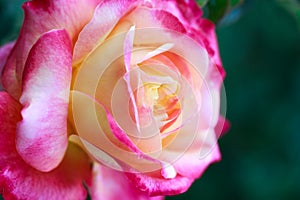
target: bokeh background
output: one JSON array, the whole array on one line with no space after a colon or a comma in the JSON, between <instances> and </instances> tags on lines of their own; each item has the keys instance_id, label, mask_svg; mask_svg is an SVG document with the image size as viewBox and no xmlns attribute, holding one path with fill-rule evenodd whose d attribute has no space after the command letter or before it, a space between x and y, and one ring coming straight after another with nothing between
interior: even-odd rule
<instances>
[{"instance_id":1,"label":"bokeh background","mask_svg":"<svg viewBox=\"0 0 300 200\"><path fill-rule=\"evenodd\" d=\"M189 191L184 194L166 198L169 200L173 199L180 200L185 199L218 200L222 199L263 200L300 199L300 67L300 25L297 21L294 13L284 7L282 2L292 2L300 6L299 1L295 0L245 0L242 5L231 10L217 26L217 32L221 55L227 74L225 82L227 101L227 117L231 123L231 130L219 140L219 142L223 157L222 161L209 167L202 177L193 184ZM16 38L23 19L23 13L21 8L22 0L0 0L0 45Z\"/></svg>"}]
</instances>

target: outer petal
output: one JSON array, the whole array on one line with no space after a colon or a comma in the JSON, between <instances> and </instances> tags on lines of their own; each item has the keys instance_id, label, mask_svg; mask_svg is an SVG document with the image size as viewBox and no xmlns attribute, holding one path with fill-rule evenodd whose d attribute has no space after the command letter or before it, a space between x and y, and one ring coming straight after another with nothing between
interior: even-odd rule
<instances>
[{"instance_id":1,"label":"outer petal","mask_svg":"<svg viewBox=\"0 0 300 200\"><path fill-rule=\"evenodd\" d=\"M188 190L194 180L194 179L189 178L178 175L176 178L172 179L165 179L159 176L158 177L148 176L147 174L141 173L126 173L127 176L133 183L138 188L151 196L164 195L174 195L182 193Z\"/></svg>"},{"instance_id":2,"label":"outer petal","mask_svg":"<svg viewBox=\"0 0 300 200\"><path fill-rule=\"evenodd\" d=\"M23 7L25 12L25 19L15 48L9 58L4 70L4 73L2 78L5 89L17 99L21 93L22 74L29 51L33 45L43 33L47 32L53 29L66 29L74 42L77 38L79 32L82 28L92 17L95 7L102 0L71 0L73 1L58 0L54 1L50 0L35 0L24 3Z\"/></svg>"},{"instance_id":3,"label":"outer petal","mask_svg":"<svg viewBox=\"0 0 300 200\"><path fill-rule=\"evenodd\" d=\"M161 196L155 197L149 197L147 193L140 190L128 180L124 173L95 164L94 167L93 180L91 190L91 196L93 200L98 200L102 199L111 200L119 200L121 196L122 200L133 200L131 199L140 200L160 200L165 199Z\"/></svg>"},{"instance_id":4,"label":"outer petal","mask_svg":"<svg viewBox=\"0 0 300 200\"><path fill-rule=\"evenodd\" d=\"M55 168L62 160L67 146L67 120L69 96L70 84L72 71L72 63L71 42L67 33L65 30L54 30L43 35L33 47L29 55L24 72L23 83L23 92L20 101L23 106L22 115L23 119L19 124L16 139L16 146L19 153L24 160L30 165L41 171L49 171Z\"/></svg>"},{"instance_id":5,"label":"outer petal","mask_svg":"<svg viewBox=\"0 0 300 200\"><path fill-rule=\"evenodd\" d=\"M186 151L179 157L178 158L180 152L173 151L168 148L161 159L173 165L177 173L176 177L172 179L166 179L161 176L158 172L154 173L126 173L130 180L132 180L137 187L142 190L146 192L150 195L174 195L185 192L196 178L199 178L210 164L214 162L219 161L221 157L217 143L216 137L213 130L201 133L200 132ZM177 137L182 137L178 139L182 140L186 139L179 134ZM173 158L177 158L176 160Z\"/></svg>"},{"instance_id":6,"label":"outer petal","mask_svg":"<svg viewBox=\"0 0 300 200\"><path fill-rule=\"evenodd\" d=\"M1 79L2 70L4 66L8 56L12 49L15 43L16 42L11 42L1 47L0 48L0 90L2 90Z\"/></svg>"},{"instance_id":7,"label":"outer petal","mask_svg":"<svg viewBox=\"0 0 300 200\"><path fill-rule=\"evenodd\" d=\"M215 31L215 25L210 21L206 19L202 18L200 19L202 20L198 20L198 28L196 33L195 34L198 32L202 33L202 38L204 41L205 46L212 59L216 65L222 66L221 58L220 57L218 47L218 43ZM223 75L224 78L225 74L225 70L219 72ZM201 30L200 28L201 26Z\"/></svg>"},{"instance_id":8,"label":"outer petal","mask_svg":"<svg viewBox=\"0 0 300 200\"><path fill-rule=\"evenodd\" d=\"M194 0L184 0L186 1L178 0L151 0L149 1L148 1L150 6L156 9L166 10L167 11L173 14L181 21L185 24L188 24L188 23L188 19L193 21L198 18L202 16L202 11ZM189 24L190 25L192 25L193 24Z\"/></svg>"},{"instance_id":9,"label":"outer petal","mask_svg":"<svg viewBox=\"0 0 300 200\"><path fill-rule=\"evenodd\" d=\"M172 14L173 15L183 24L185 28L189 30L188 32L195 27L199 28L199 25L197 20L201 19L202 13L202 11L194 0L184 0L186 1L178 0L150 0L148 6L158 10L162 10Z\"/></svg>"},{"instance_id":10,"label":"outer petal","mask_svg":"<svg viewBox=\"0 0 300 200\"><path fill-rule=\"evenodd\" d=\"M73 144L70 145L63 161L55 170L48 173L43 173L27 165L18 154L15 148L15 134L17 123L21 119L20 112L22 106L6 93L0 91L0 175L0 193L3 195L4 199L31 199L52 200L64 198L68 200L79 199L85 199L86 195L86 192L82 184L86 179L89 183L90 175L90 171L88 158L86 154Z\"/></svg>"},{"instance_id":11,"label":"outer petal","mask_svg":"<svg viewBox=\"0 0 300 200\"><path fill-rule=\"evenodd\" d=\"M216 124L215 131L216 135L218 138L221 137L229 131L231 125L229 121L224 118L224 117L220 115L218 121L217 126Z\"/></svg>"}]
</instances>

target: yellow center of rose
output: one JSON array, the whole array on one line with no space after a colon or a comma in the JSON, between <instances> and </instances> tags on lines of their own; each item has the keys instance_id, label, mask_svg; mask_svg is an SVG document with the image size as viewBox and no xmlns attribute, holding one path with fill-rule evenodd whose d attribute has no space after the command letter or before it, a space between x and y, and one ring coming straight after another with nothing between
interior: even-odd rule
<instances>
[{"instance_id":1,"label":"yellow center of rose","mask_svg":"<svg viewBox=\"0 0 300 200\"><path fill-rule=\"evenodd\" d=\"M144 126L148 125L151 120L152 115L159 127L162 137L164 137L164 133L167 133L168 130L173 124L179 116L181 107L177 94L170 90L166 84L148 83L144 85L143 89L138 90L137 100L137 104L139 113L139 117L141 125Z\"/></svg>"}]
</instances>

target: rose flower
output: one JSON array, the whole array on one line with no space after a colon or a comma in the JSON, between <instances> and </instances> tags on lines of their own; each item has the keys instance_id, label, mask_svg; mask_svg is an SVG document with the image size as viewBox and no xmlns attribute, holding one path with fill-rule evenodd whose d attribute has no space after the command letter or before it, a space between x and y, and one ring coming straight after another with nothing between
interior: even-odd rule
<instances>
[{"instance_id":1,"label":"rose flower","mask_svg":"<svg viewBox=\"0 0 300 200\"><path fill-rule=\"evenodd\" d=\"M138 199L160 199L167 195L175 195L186 191L211 163L220 160L220 154L217 143L217 139L221 132L224 120L220 115L220 92L224 74L219 55L213 23L202 18L202 12L195 1L167 0L35 0L24 3L25 19L17 40L0 48L0 62L1 80L3 89L0 93L0 183L1 193L5 199L85 199L88 194L94 199Z\"/></svg>"}]
</instances>

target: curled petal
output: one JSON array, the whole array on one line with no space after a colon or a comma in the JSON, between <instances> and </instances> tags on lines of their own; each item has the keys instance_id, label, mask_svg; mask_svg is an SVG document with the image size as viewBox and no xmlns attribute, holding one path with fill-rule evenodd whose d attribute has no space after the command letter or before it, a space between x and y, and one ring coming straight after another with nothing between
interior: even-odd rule
<instances>
[{"instance_id":1,"label":"curled petal","mask_svg":"<svg viewBox=\"0 0 300 200\"><path fill-rule=\"evenodd\" d=\"M0 175L0 192L4 199L39 199L43 200L52 199L60 199L64 196L64 199L80 199L84 200L86 196L86 191L82 184L85 181L89 182L91 177L91 173L89 165L89 161L87 156L80 148L75 145L70 143L65 157L62 163L54 170L48 173L43 173L35 169L28 165L24 161L18 154L15 147L15 136L17 123L21 120L20 112L21 108L21 105L6 93L0 91Z\"/></svg>"},{"instance_id":2,"label":"curled petal","mask_svg":"<svg viewBox=\"0 0 300 200\"><path fill-rule=\"evenodd\" d=\"M23 92L20 101L23 106L22 113L23 120L19 123L16 138L16 146L19 153L24 160L30 165L41 171L49 171L57 167L63 158L67 145L67 119L69 95L69 90L70 86L72 65L71 42L67 33L65 30L54 30L44 34L33 47L29 55L24 72L23 83Z\"/></svg>"}]
</instances>

